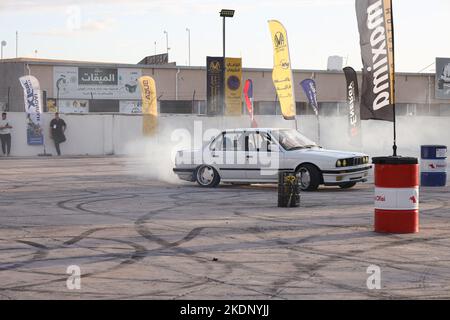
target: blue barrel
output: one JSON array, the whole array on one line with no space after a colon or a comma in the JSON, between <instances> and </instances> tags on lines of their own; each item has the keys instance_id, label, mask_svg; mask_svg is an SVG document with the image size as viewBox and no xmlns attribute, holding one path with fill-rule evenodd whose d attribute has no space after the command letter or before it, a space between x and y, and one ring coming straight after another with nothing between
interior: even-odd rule
<instances>
[{"instance_id":1,"label":"blue barrel","mask_svg":"<svg viewBox=\"0 0 450 320\"><path fill-rule=\"evenodd\" d=\"M442 145L422 145L421 148L421 186L437 187L446 185L447 175L446 171L447 167L447 147Z\"/></svg>"}]
</instances>

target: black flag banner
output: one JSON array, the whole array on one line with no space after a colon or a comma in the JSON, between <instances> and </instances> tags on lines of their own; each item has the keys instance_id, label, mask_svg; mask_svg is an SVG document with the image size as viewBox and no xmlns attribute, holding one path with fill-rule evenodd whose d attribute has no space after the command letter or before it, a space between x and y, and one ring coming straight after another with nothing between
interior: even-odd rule
<instances>
[{"instance_id":1,"label":"black flag banner","mask_svg":"<svg viewBox=\"0 0 450 320\"><path fill-rule=\"evenodd\" d=\"M363 74L361 102L361 119L366 120L373 119L377 120L394 121L395 113L395 86L394 43L394 39L392 15L392 0L356 0L356 11L360 36L360 42L363 66Z\"/></svg>"},{"instance_id":2,"label":"black flag banner","mask_svg":"<svg viewBox=\"0 0 450 320\"><path fill-rule=\"evenodd\" d=\"M359 90L357 76L356 72L353 68L349 67L345 67L343 70L346 78L347 90L347 98L349 109L349 132L350 142L355 145L361 145L361 126L360 107Z\"/></svg>"}]
</instances>

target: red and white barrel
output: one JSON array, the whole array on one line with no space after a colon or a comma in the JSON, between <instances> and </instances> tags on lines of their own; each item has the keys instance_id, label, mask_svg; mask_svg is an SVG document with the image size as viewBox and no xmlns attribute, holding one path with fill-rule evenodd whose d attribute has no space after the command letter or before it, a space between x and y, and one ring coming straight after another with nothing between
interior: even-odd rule
<instances>
[{"instance_id":1,"label":"red and white barrel","mask_svg":"<svg viewBox=\"0 0 450 320\"><path fill-rule=\"evenodd\" d=\"M419 231L419 166L417 158L403 157L374 157L373 161L375 173L375 219L374 226L375 232L386 233L415 233Z\"/></svg>"}]
</instances>

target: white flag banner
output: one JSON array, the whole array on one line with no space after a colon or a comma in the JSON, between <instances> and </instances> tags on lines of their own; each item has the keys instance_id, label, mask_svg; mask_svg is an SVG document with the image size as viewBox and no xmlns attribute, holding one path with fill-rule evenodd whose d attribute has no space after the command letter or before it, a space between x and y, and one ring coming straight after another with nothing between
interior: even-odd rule
<instances>
[{"instance_id":1,"label":"white flag banner","mask_svg":"<svg viewBox=\"0 0 450 320\"><path fill-rule=\"evenodd\" d=\"M28 75L29 76L24 76L19 79L24 91L24 103L25 111L27 114L28 125L27 128L27 141L29 145L43 145L42 122L41 124L42 119L43 105L42 106L41 92L39 82L34 76Z\"/></svg>"}]
</instances>

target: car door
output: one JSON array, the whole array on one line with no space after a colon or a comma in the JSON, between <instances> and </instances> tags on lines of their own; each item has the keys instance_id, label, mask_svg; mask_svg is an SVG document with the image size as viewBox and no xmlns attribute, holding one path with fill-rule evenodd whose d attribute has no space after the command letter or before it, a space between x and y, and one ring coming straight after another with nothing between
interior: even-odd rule
<instances>
[{"instance_id":1,"label":"car door","mask_svg":"<svg viewBox=\"0 0 450 320\"><path fill-rule=\"evenodd\" d=\"M264 182L271 181L276 181L279 167L279 149L277 144L273 141L268 133L264 131L255 131L247 133L247 156L246 154L247 161L247 179Z\"/></svg>"},{"instance_id":2,"label":"car door","mask_svg":"<svg viewBox=\"0 0 450 320\"><path fill-rule=\"evenodd\" d=\"M222 136L223 141L222 145L221 156L217 158L221 160L221 163L217 163L217 167L222 180L241 181L246 181L246 174L247 166L246 162L245 141L245 132L241 131L230 131L228 132L224 132Z\"/></svg>"}]
</instances>

